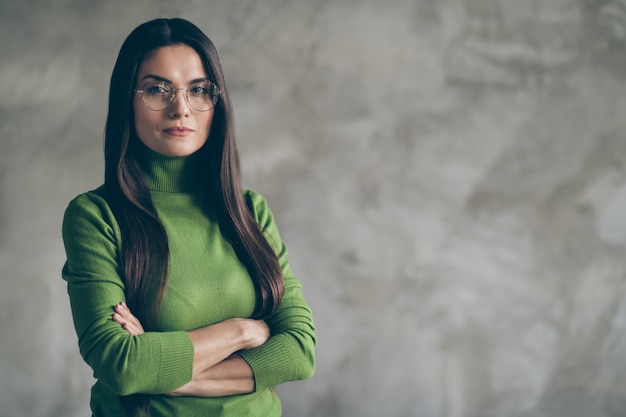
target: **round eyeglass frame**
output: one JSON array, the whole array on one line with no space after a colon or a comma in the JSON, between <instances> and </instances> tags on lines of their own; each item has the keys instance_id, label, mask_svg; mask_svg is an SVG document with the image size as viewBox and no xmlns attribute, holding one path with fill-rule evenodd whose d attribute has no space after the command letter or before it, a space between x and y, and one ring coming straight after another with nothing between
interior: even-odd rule
<instances>
[{"instance_id":1,"label":"round eyeglass frame","mask_svg":"<svg viewBox=\"0 0 626 417\"><path fill-rule=\"evenodd\" d=\"M201 112L207 112L214 108L217 104L221 95L221 91L215 84L208 80L193 83L184 88L176 88L169 82L158 80L146 84L143 89L133 89L133 93L141 94L143 104L149 109L155 111L165 111L171 106L174 101L177 91L183 91L186 102L195 110ZM189 98L189 92L190 88L202 83L210 84L215 92L214 96L212 98L212 105L207 109L199 109L194 106ZM150 106L146 100L146 89L154 84L159 85L165 85L170 87L170 93L169 102L162 108L157 108Z\"/></svg>"}]
</instances>

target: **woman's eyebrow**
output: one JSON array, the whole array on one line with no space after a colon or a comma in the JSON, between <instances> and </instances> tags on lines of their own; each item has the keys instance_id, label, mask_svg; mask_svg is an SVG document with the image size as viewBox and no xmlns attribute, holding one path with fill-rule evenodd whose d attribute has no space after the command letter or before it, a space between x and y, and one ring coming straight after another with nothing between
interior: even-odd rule
<instances>
[{"instance_id":1,"label":"woman's eyebrow","mask_svg":"<svg viewBox=\"0 0 626 417\"><path fill-rule=\"evenodd\" d=\"M168 82L166 83L174 84L172 81L164 77L159 76L154 74L147 74L139 81L141 82L148 78L151 78L159 81ZM188 82L188 84L192 84L198 82L206 81L210 81L207 77L203 77L201 78L197 78L192 80Z\"/></svg>"},{"instance_id":2,"label":"woman's eyebrow","mask_svg":"<svg viewBox=\"0 0 626 417\"><path fill-rule=\"evenodd\" d=\"M140 82L146 80L144 79L151 78L160 81L162 81L167 82L171 84L172 82L166 78L158 76L159 75L150 74L146 74L140 81Z\"/></svg>"}]
</instances>

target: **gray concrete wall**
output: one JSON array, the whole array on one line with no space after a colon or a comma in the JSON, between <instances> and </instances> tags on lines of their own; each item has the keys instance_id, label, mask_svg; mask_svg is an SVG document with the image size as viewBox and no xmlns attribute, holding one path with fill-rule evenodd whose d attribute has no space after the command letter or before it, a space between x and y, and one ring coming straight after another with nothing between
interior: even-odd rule
<instances>
[{"instance_id":1,"label":"gray concrete wall","mask_svg":"<svg viewBox=\"0 0 626 417\"><path fill-rule=\"evenodd\" d=\"M90 1L0 1L0 417L88 416L89 369L79 358L60 269L64 260L60 231L62 211L73 196L102 182L102 142L108 80L120 43L134 26L154 16L181 16L195 21L217 43L233 99L246 185L267 196L291 253L291 261L314 309L319 338L317 375L311 380L281 386L286 416L321 417L391 416L450 417L610 417L626 415L626 4L620 0L370 0Z\"/></svg>"}]
</instances>

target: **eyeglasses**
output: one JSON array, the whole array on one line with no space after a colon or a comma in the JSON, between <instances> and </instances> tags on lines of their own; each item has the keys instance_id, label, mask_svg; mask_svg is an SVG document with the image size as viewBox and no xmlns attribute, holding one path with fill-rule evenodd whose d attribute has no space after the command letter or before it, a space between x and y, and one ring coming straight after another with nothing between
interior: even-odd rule
<instances>
[{"instance_id":1,"label":"eyeglasses","mask_svg":"<svg viewBox=\"0 0 626 417\"><path fill-rule=\"evenodd\" d=\"M148 83L142 90L132 90L134 92L142 95L142 99L145 105L150 109L156 111L163 111L170 107L178 90L185 91L185 97L189 105L194 109L198 111L205 112L213 108L218 102L220 95L220 91L217 86L209 81L202 81L194 83L185 88L175 88L171 83L159 80Z\"/></svg>"}]
</instances>

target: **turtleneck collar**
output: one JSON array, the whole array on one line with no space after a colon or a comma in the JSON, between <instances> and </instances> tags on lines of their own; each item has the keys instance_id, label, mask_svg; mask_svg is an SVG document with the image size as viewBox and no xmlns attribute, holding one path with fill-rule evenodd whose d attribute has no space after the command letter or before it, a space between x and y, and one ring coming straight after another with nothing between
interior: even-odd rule
<instances>
[{"instance_id":1,"label":"turtleneck collar","mask_svg":"<svg viewBox=\"0 0 626 417\"><path fill-rule=\"evenodd\" d=\"M156 191L174 193L195 191L199 188L199 183L197 177L197 153L188 156L176 157L163 155L152 150L141 143L138 150L138 161L144 173L144 178L148 187L152 191Z\"/></svg>"}]
</instances>

